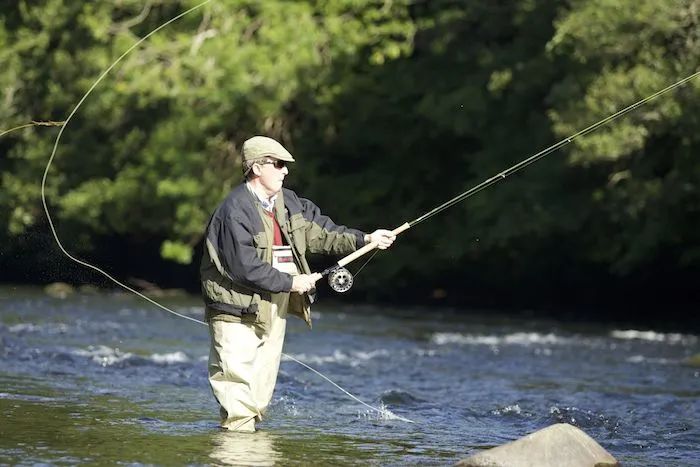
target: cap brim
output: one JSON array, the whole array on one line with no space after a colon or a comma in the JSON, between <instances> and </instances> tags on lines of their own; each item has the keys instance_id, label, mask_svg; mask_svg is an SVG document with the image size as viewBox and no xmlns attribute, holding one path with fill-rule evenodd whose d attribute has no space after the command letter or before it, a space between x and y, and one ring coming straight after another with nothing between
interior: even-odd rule
<instances>
[{"instance_id":1,"label":"cap brim","mask_svg":"<svg viewBox=\"0 0 700 467\"><path fill-rule=\"evenodd\" d=\"M270 154L265 154L259 157L262 158L266 158L264 157L272 158L288 162L295 162L295 159L290 155L286 155L274 153L268 153Z\"/></svg>"}]
</instances>

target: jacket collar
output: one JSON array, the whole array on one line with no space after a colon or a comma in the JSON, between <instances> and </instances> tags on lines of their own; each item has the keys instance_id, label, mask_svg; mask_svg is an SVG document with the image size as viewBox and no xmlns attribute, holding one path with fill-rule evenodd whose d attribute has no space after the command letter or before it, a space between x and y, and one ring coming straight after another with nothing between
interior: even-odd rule
<instances>
[{"instance_id":1,"label":"jacket collar","mask_svg":"<svg viewBox=\"0 0 700 467\"><path fill-rule=\"evenodd\" d=\"M275 203L281 192L268 199L262 196L254 190L254 188L248 182L244 182L248 190L255 198L263 208L269 212L272 212L275 207Z\"/></svg>"}]
</instances>

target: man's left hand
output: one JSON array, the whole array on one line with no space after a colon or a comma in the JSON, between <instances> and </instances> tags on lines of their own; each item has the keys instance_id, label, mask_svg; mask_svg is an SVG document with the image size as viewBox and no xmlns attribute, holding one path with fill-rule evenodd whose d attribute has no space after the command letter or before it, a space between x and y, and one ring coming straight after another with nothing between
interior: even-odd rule
<instances>
[{"instance_id":1,"label":"man's left hand","mask_svg":"<svg viewBox=\"0 0 700 467\"><path fill-rule=\"evenodd\" d=\"M384 229L378 229L372 233L365 236L365 240L369 243L376 243L378 248L383 250L388 248L392 245L396 238L396 236L392 231Z\"/></svg>"}]
</instances>

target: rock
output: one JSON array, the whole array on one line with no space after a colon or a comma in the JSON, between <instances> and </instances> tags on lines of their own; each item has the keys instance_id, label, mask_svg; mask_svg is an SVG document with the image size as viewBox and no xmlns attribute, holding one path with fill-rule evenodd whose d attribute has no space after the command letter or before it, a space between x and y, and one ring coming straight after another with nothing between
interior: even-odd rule
<instances>
[{"instance_id":1,"label":"rock","mask_svg":"<svg viewBox=\"0 0 700 467\"><path fill-rule=\"evenodd\" d=\"M620 465L618 461L594 440L581 430L568 424L561 423L553 425L530 434L507 444L483 451L462 460L457 465L463 467L558 467L562 466L573 467L614 467Z\"/></svg>"},{"instance_id":2,"label":"rock","mask_svg":"<svg viewBox=\"0 0 700 467\"><path fill-rule=\"evenodd\" d=\"M144 292L155 290L159 290L160 289L157 284L148 281L144 279L131 277L127 279L127 283Z\"/></svg>"},{"instance_id":3,"label":"rock","mask_svg":"<svg viewBox=\"0 0 700 467\"><path fill-rule=\"evenodd\" d=\"M100 289L97 287L93 285L89 284L85 284L78 287L78 290L81 294L86 295L96 295L100 293Z\"/></svg>"},{"instance_id":4,"label":"rock","mask_svg":"<svg viewBox=\"0 0 700 467\"><path fill-rule=\"evenodd\" d=\"M180 298L188 296L187 290L174 288L170 289L162 289L157 284L138 278L129 278L127 282L149 297L156 298Z\"/></svg>"},{"instance_id":5,"label":"rock","mask_svg":"<svg viewBox=\"0 0 700 467\"><path fill-rule=\"evenodd\" d=\"M56 282L48 285L44 288L44 292L48 295L54 298L64 299L70 295L75 293L74 287L69 284L61 282Z\"/></svg>"},{"instance_id":6,"label":"rock","mask_svg":"<svg viewBox=\"0 0 700 467\"><path fill-rule=\"evenodd\" d=\"M687 359L685 362L688 366L699 368L700 368L700 354L695 354Z\"/></svg>"},{"instance_id":7,"label":"rock","mask_svg":"<svg viewBox=\"0 0 700 467\"><path fill-rule=\"evenodd\" d=\"M187 290L174 288L172 289L156 289L147 291L145 295L156 298L183 298L188 296Z\"/></svg>"}]
</instances>

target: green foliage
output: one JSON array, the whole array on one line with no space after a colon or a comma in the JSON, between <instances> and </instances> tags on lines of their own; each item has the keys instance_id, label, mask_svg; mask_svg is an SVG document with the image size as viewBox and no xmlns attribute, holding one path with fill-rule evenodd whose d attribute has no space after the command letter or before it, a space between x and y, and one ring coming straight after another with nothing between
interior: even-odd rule
<instances>
[{"instance_id":1,"label":"green foliage","mask_svg":"<svg viewBox=\"0 0 700 467\"><path fill-rule=\"evenodd\" d=\"M700 59L700 0L580 0L564 3L548 0L485 2L361 2L353 0L277 1L217 0L161 31L127 57L98 85L66 128L48 178L47 198L68 249L87 252L97 245L89 239L115 235L159 242L162 258L189 264L212 209L240 179L240 143L252 134L265 134L281 140L299 158L290 177L291 186L314 200L337 221L367 229L398 226L524 158L697 70ZM585 137L539 164L406 233L389 258L371 266L377 282L439 281L456 277L486 285L598 266L624 276L647 270L660 261L685 271L700 267L700 165L697 160L700 132L700 79ZM199 1L125 0L118 2L70 2L63 0L20 0L0 13L0 125L4 130L33 120L64 120L103 70L141 37ZM58 130L35 127L14 132L0 139L0 241L8 245L29 230L46 228L40 201L39 182Z\"/></svg>"},{"instance_id":2,"label":"green foliage","mask_svg":"<svg viewBox=\"0 0 700 467\"><path fill-rule=\"evenodd\" d=\"M336 57L351 53L369 43L375 61L400 55L402 41L394 38L411 35L393 17L398 8L367 7L355 2L259 2L217 1L201 14L191 16L163 31L126 58L93 92L66 129L49 178L50 200L65 235L80 231L168 237L161 251L170 253L176 243L179 253L165 257L190 258L211 210L238 179L240 160L236 146L246 137L261 132L277 137L292 147L285 110L303 84L321 88L326 70ZM12 19L12 26L1 28L3 74L0 78L9 106L4 107L3 122L10 123L66 115L103 70L142 35L194 2L149 2L133 1L79 5L56 0L37 2L22 1L5 13L5 24ZM33 129L2 143L9 147L2 201L12 214L5 234L16 235L42 220L36 182L50 151L45 147L34 151L41 134ZM52 112L38 113L33 103Z\"/></svg>"},{"instance_id":3,"label":"green foliage","mask_svg":"<svg viewBox=\"0 0 700 467\"><path fill-rule=\"evenodd\" d=\"M700 83L696 80L683 89L655 100L621 120L576 142L570 160L572 164L605 172L609 178L593 187L592 212L589 224L604 224L603 229L590 239L590 255L612 266L618 272L626 273L643 267L660 257L670 257L671 261L688 266L686 248L697 249L699 237L697 231L698 171L691 155L699 148L697 108L700 103ZM696 71L700 56L699 46L700 1L644 1L638 2L593 0L574 3L574 7L559 18L557 32L548 45L549 53L566 55L580 71L564 80L553 93L551 116L557 134L565 136Z\"/></svg>"}]
</instances>

